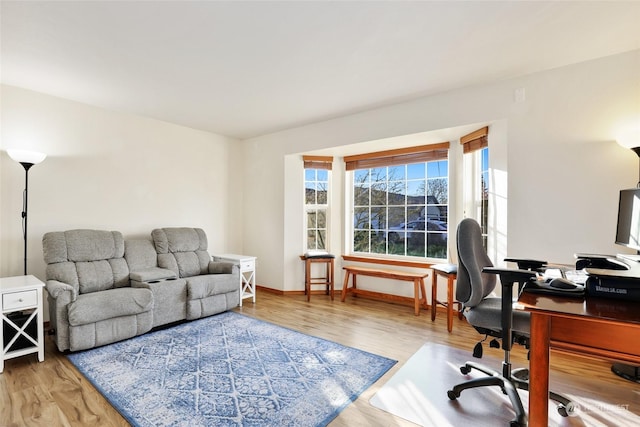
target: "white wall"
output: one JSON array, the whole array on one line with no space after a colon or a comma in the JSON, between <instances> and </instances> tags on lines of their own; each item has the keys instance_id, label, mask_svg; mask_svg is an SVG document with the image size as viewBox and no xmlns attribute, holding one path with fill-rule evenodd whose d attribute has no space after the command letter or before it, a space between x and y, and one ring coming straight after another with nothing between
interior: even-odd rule
<instances>
[{"instance_id":1,"label":"white wall","mask_svg":"<svg viewBox=\"0 0 640 427\"><path fill-rule=\"evenodd\" d=\"M236 140L155 120L117 113L9 86L1 86L1 97L0 224L0 275L6 276L23 274L23 246L20 217L25 170L7 156L6 148L22 148L45 152L49 155L44 162L33 167L29 174L28 261L30 274L45 279L41 240L44 232L83 228L119 230L127 237L149 237L153 228L167 226L191 226L204 228L208 236L210 253L242 252L242 229L241 218L243 178L241 172L241 148Z\"/></svg>"},{"instance_id":2,"label":"white wall","mask_svg":"<svg viewBox=\"0 0 640 427\"><path fill-rule=\"evenodd\" d=\"M496 122L506 129L506 137L492 141L493 147L505 155L493 172L506 179L506 199L499 202L508 206L508 235L501 236L499 251L510 255L548 259L554 262L573 263L574 252L617 253L625 250L613 244L619 189L635 186L638 179L638 157L615 143L616 128L626 119L640 120L640 49L632 52L500 82L454 91L244 141L245 196L243 251L259 258L259 284L278 289L303 288L299 257L301 240L299 220L293 217L301 214L301 209L288 202L286 192L296 187L285 180L302 178L284 173L286 156L397 136L484 122ZM524 87L526 98L524 102L514 102L514 91Z\"/></svg>"},{"instance_id":3,"label":"white wall","mask_svg":"<svg viewBox=\"0 0 640 427\"><path fill-rule=\"evenodd\" d=\"M638 157L614 143L617 125L631 117L640 121L640 49L636 51L500 82L449 92L240 142L216 135L150 119L116 113L12 87L1 86L0 221L0 274L8 276L22 273L22 244L20 217L24 170L6 156L5 149L20 147L46 152L50 157L30 170L29 219L29 271L44 278L41 238L45 231L83 227L116 229L128 236L145 236L156 226L186 225L202 226L210 237L210 252L240 252L257 257L258 283L278 290L302 289L301 205L297 204L300 175L292 164L293 155L320 150L343 150L353 145L388 138L479 123L499 123L502 137L492 140L492 168L506 180L506 198L499 202L508 206L508 235L502 236L496 253L549 259L558 262L573 263L573 252L623 252L613 244L618 189L635 186L638 179ZM332 213L333 234L342 232L345 218ZM514 89L525 88L526 102L514 103ZM340 179L334 182L334 197L342 199L343 185ZM332 248L338 254L345 243L333 237ZM338 164L333 173L342 173Z\"/></svg>"}]
</instances>

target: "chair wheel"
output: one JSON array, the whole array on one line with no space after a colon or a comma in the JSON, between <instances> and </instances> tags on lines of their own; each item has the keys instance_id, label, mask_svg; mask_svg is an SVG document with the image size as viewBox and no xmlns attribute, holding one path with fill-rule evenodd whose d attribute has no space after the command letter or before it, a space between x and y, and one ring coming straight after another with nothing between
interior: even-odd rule
<instances>
[{"instance_id":1,"label":"chair wheel","mask_svg":"<svg viewBox=\"0 0 640 427\"><path fill-rule=\"evenodd\" d=\"M467 365L463 365L465 366L460 367L460 372L465 375L467 374L472 370Z\"/></svg>"},{"instance_id":2,"label":"chair wheel","mask_svg":"<svg viewBox=\"0 0 640 427\"><path fill-rule=\"evenodd\" d=\"M456 400L459 396L460 394L455 392L454 390L448 390L447 393L448 398L451 400Z\"/></svg>"},{"instance_id":3,"label":"chair wheel","mask_svg":"<svg viewBox=\"0 0 640 427\"><path fill-rule=\"evenodd\" d=\"M559 414L563 417L568 417L568 413L567 408L563 405L561 404L557 406L557 410Z\"/></svg>"}]
</instances>

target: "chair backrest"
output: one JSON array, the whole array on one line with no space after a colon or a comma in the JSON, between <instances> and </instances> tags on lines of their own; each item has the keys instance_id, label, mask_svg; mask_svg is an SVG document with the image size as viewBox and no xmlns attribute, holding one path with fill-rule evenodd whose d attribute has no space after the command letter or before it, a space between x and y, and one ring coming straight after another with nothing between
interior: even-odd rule
<instances>
[{"instance_id":1,"label":"chair backrest","mask_svg":"<svg viewBox=\"0 0 640 427\"><path fill-rule=\"evenodd\" d=\"M208 243L206 234L201 228L172 227L174 228L168 228L154 229L151 234L158 257L158 266L164 268L172 270L181 278L195 276L208 273L208 268L211 257L207 250Z\"/></svg>"},{"instance_id":2,"label":"chair backrest","mask_svg":"<svg viewBox=\"0 0 640 427\"><path fill-rule=\"evenodd\" d=\"M43 237L43 247L44 259L47 265L46 270L47 280L56 280L72 285L78 293L82 294L120 287L129 286L129 269L124 257L124 240L122 234L117 231L93 230L71 230L62 232L48 232Z\"/></svg>"},{"instance_id":3,"label":"chair backrest","mask_svg":"<svg viewBox=\"0 0 640 427\"><path fill-rule=\"evenodd\" d=\"M483 245L483 240L481 230L479 224L474 219L466 218L459 223L456 237L457 241L458 265L456 292L456 299L461 302L466 307L474 307L494 290L497 282L496 275L492 274L482 273L482 268L494 266L489 258Z\"/></svg>"}]
</instances>

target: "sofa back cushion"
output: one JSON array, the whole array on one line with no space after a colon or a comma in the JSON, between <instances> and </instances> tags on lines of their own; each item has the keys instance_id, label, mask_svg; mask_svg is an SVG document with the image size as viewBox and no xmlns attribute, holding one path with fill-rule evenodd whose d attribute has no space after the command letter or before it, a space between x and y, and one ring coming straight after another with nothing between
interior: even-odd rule
<instances>
[{"instance_id":1,"label":"sofa back cushion","mask_svg":"<svg viewBox=\"0 0 640 427\"><path fill-rule=\"evenodd\" d=\"M211 258L207 250L208 243L206 235L202 229L198 228L175 227L169 228L154 229L152 232L152 238L158 257L158 266L172 270L180 277L190 277L203 274L208 274L208 266Z\"/></svg>"},{"instance_id":2,"label":"sofa back cushion","mask_svg":"<svg viewBox=\"0 0 640 427\"><path fill-rule=\"evenodd\" d=\"M149 239L127 239L125 242L125 254L124 256L131 272L146 270L157 266L157 254L153 244Z\"/></svg>"},{"instance_id":3,"label":"sofa back cushion","mask_svg":"<svg viewBox=\"0 0 640 427\"><path fill-rule=\"evenodd\" d=\"M48 232L43 237L43 246L44 258L47 265L46 272L47 280L56 280L72 285L81 294L99 291L129 285L129 269L124 258L124 240L122 234L116 231L94 230L70 230L62 232Z\"/></svg>"}]
</instances>

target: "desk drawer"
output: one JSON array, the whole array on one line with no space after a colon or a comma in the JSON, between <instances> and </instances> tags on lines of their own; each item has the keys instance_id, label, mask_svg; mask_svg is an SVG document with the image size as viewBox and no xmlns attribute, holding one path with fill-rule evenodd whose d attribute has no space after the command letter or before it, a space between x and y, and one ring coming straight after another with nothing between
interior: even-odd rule
<instances>
[{"instance_id":1,"label":"desk drawer","mask_svg":"<svg viewBox=\"0 0 640 427\"><path fill-rule=\"evenodd\" d=\"M37 290L27 290L29 291L24 291L2 294L2 307L3 311L18 310L25 308L37 306Z\"/></svg>"},{"instance_id":2,"label":"desk drawer","mask_svg":"<svg viewBox=\"0 0 640 427\"><path fill-rule=\"evenodd\" d=\"M569 318L555 318L551 318L551 333L552 347L564 349L574 349L583 353L604 357L615 357L616 352L621 356L619 360L628 360L626 356L630 356L636 359L640 358L640 348L635 338L640 332L640 324L621 324L604 320L575 319Z\"/></svg>"}]
</instances>

